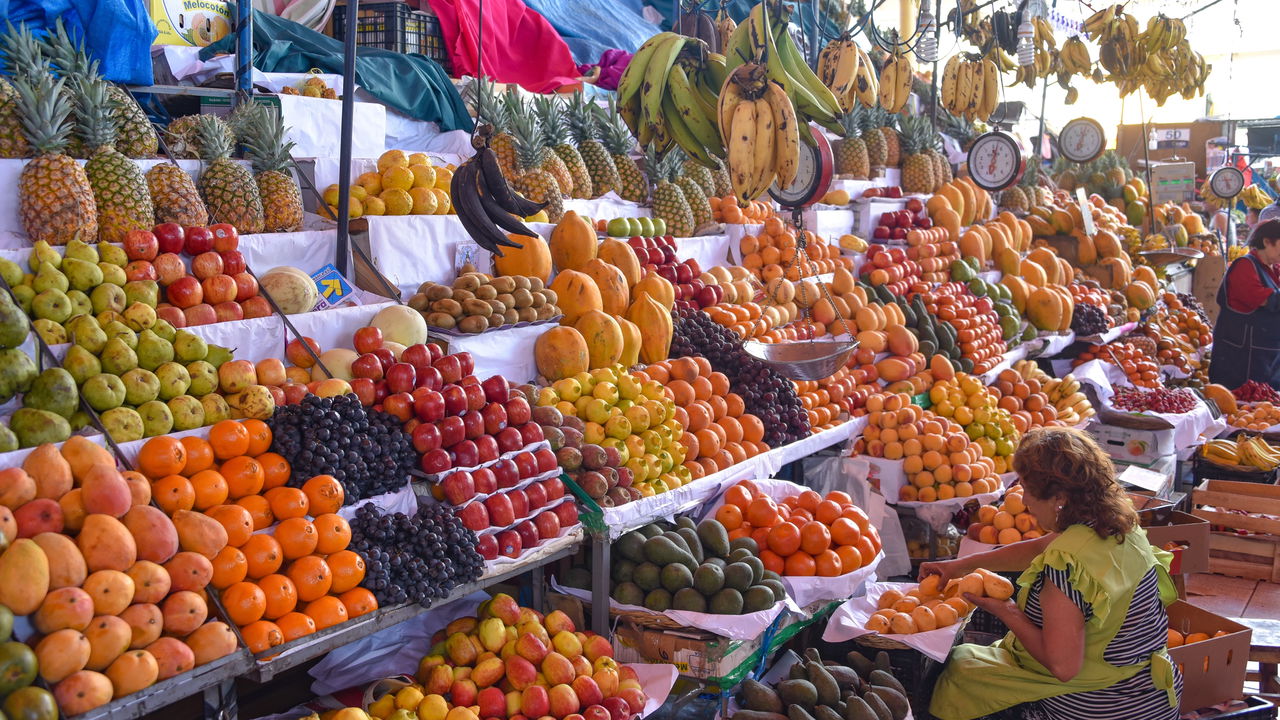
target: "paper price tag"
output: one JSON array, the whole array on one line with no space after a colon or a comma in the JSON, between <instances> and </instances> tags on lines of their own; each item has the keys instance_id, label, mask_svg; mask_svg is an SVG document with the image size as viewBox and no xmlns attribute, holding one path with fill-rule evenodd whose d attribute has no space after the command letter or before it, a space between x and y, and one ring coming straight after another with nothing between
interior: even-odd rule
<instances>
[{"instance_id":1,"label":"paper price tag","mask_svg":"<svg viewBox=\"0 0 1280 720\"><path fill-rule=\"evenodd\" d=\"M478 245L474 240L468 239L459 240L455 249L453 267L455 276L461 273L462 267L469 262L477 269L482 272L488 272L493 266L493 257L492 253Z\"/></svg>"},{"instance_id":2,"label":"paper price tag","mask_svg":"<svg viewBox=\"0 0 1280 720\"><path fill-rule=\"evenodd\" d=\"M1092 213L1092 206L1088 201L1083 188L1078 187L1074 190L1081 213L1085 234L1091 237L1095 234L1096 229Z\"/></svg>"}]
</instances>

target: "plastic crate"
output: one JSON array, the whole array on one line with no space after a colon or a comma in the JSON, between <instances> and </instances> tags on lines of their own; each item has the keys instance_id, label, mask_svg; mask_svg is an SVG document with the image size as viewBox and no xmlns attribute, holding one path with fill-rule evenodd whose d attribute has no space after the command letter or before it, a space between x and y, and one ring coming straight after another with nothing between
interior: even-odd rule
<instances>
[{"instance_id":1,"label":"plastic crate","mask_svg":"<svg viewBox=\"0 0 1280 720\"><path fill-rule=\"evenodd\" d=\"M440 64L448 74L451 69L449 55L442 36L439 19L433 12L414 10L406 2L363 3L359 5L356 32L357 45L401 52L422 54ZM345 37L347 5L337 5L333 12L333 37L340 39Z\"/></svg>"},{"instance_id":2,"label":"plastic crate","mask_svg":"<svg viewBox=\"0 0 1280 720\"><path fill-rule=\"evenodd\" d=\"M1276 484L1279 473L1277 470L1251 470L1241 469L1220 465L1204 458L1197 452L1193 457L1193 473L1197 486L1199 481L1209 479L1259 483L1268 484Z\"/></svg>"}]
</instances>

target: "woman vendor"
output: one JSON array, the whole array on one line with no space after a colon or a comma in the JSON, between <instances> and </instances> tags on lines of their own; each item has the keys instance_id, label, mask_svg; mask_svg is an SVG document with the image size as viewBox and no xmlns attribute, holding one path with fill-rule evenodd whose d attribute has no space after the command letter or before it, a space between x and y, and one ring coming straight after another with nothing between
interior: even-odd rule
<instances>
[{"instance_id":1,"label":"woman vendor","mask_svg":"<svg viewBox=\"0 0 1280 720\"><path fill-rule=\"evenodd\" d=\"M1280 219L1271 219L1260 223L1253 228L1249 238L1249 253L1232 262L1218 291L1219 314L1214 329L1214 350L1210 368L1210 380L1233 390L1251 379L1280 388L1280 268Z\"/></svg>"},{"instance_id":2,"label":"woman vendor","mask_svg":"<svg viewBox=\"0 0 1280 720\"><path fill-rule=\"evenodd\" d=\"M1023 501L1047 535L968 557L921 565L920 577L937 574L943 584L982 567L997 572L1021 572L1015 598L1003 601L966 595L965 599L999 618L1011 631L994 646L960 645L953 650L935 688L929 713L941 720L967 720L986 717L1027 720L1177 720L1181 678L1165 653L1168 622L1165 606L1177 597L1168 572L1169 554L1151 547L1129 500L1116 481L1112 461L1088 435L1076 430L1049 427L1025 434L1012 462L1025 490Z\"/></svg>"}]
</instances>

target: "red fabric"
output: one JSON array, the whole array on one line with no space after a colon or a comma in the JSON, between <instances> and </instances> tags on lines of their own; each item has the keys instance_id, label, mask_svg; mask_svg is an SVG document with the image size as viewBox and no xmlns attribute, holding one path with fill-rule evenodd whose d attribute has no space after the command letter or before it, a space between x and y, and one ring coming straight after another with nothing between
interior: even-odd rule
<instances>
[{"instance_id":1,"label":"red fabric","mask_svg":"<svg viewBox=\"0 0 1280 720\"><path fill-rule=\"evenodd\" d=\"M568 46L546 19L519 0L484 0L483 45L483 73L498 82L515 83L532 92L540 93L553 91L560 86L577 84L579 75ZM431 8L439 18L444 42L449 49L454 76L477 75L477 38L480 0L427 0Z\"/></svg>"},{"instance_id":2,"label":"red fabric","mask_svg":"<svg viewBox=\"0 0 1280 720\"><path fill-rule=\"evenodd\" d=\"M1253 263L1237 262L1231 269L1226 280L1228 303L1233 310L1243 313L1251 313L1263 306L1272 294L1272 290L1264 285ZM1268 272L1276 283L1280 285L1280 270L1275 266L1266 266Z\"/></svg>"}]
</instances>

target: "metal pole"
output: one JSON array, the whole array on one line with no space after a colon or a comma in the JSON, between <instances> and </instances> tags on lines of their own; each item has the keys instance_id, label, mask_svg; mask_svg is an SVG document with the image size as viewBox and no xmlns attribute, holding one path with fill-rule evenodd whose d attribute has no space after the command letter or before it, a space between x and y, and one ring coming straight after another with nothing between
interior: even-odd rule
<instances>
[{"instance_id":1,"label":"metal pole","mask_svg":"<svg viewBox=\"0 0 1280 720\"><path fill-rule=\"evenodd\" d=\"M932 65L931 79L932 91L930 116L935 132L938 126L938 117L937 113L939 89L938 73L939 61L938 51L936 48ZM941 0L935 0L934 27L935 43L937 48L941 48L941 29L942 25L941 6ZM984 122L989 118L983 118Z\"/></svg>"},{"instance_id":2,"label":"metal pole","mask_svg":"<svg viewBox=\"0 0 1280 720\"><path fill-rule=\"evenodd\" d=\"M820 8L818 0L812 0L811 5L811 10L813 17L813 21L810 45L810 55L809 62L812 67L816 68L819 51L819 44L821 36L819 16L819 12Z\"/></svg>"},{"instance_id":3,"label":"metal pole","mask_svg":"<svg viewBox=\"0 0 1280 720\"><path fill-rule=\"evenodd\" d=\"M253 4L247 0L240 0L236 5L236 26L237 30L236 51L236 88L246 98L252 95L253 82L252 78L253 54L252 36L253 32ZM238 95L237 102L241 99Z\"/></svg>"},{"instance_id":4,"label":"metal pole","mask_svg":"<svg viewBox=\"0 0 1280 720\"><path fill-rule=\"evenodd\" d=\"M1045 130L1045 116L1047 100L1047 88L1049 83L1047 75L1043 80L1042 95L1042 102L1039 117L1039 128L1035 143L1036 159L1038 164L1042 161L1043 145Z\"/></svg>"},{"instance_id":5,"label":"metal pole","mask_svg":"<svg viewBox=\"0 0 1280 720\"><path fill-rule=\"evenodd\" d=\"M346 7L343 67L343 85L339 164L339 199L335 266L342 275L347 276L350 253L349 212L354 114L354 96L356 47L356 32L358 20L358 0L347 0Z\"/></svg>"}]
</instances>

